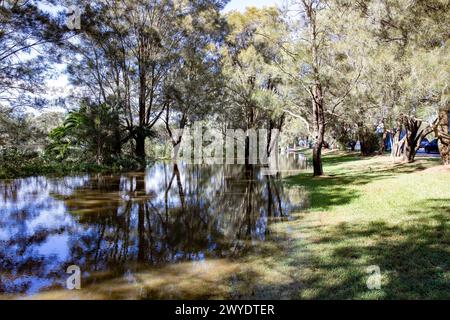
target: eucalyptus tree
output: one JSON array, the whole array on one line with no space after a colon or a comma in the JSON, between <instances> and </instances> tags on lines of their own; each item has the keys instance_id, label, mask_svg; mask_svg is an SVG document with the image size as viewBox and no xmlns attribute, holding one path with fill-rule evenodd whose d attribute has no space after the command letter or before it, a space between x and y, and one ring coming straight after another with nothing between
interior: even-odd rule
<instances>
[{"instance_id":1,"label":"eucalyptus tree","mask_svg":"<svg viewBox=\"0 0 450 320\"><path fill-rule=\"evenodd\" d=\"M281 129L284 123L285 115L284 107L287 102L287 95L285 77L276 66L277 61L282 53L277 45L281 38L285 36L287 29L279 10L273 7L263 9L249 8L244 13L232 12L227 15L228 29L228 34L222 49L222 68L225 81L225 90L224 105L228 107L219 111L225 126L244 130L260 128L265 128L271 133L271 129ZM271 138L270 133L267 139L268 151ZM249 137L246 137L246 144L248 148Z\"/></svg>"},{"instance_id":2,"label":"eucalyptus tree","mask_svg":"<svg viewBox=\"0 0 450 320\"><path fill-rule=\"evenodd\" d=\"M153 128L170 104L167 86L173 85L170 78L184 63L183 54L193 39L208 38L208 30L202 29L206 19L213 19L224 5L223 1L203 1L165 0L151 1L137 0L81 1L77 4L83 7L80 30L76 31L78 35L77 41L72 41L69 45L78 59L74 59L70 70L75 84L83 86L100 100L114 104L120 115L120 121L125 133L121 138L122 142L131 141L135 156L144 161L146 156L145 145L146 138L152 135Z\"/></svg>"},{"instance_id":3,"label":"eucalyptus tree","mask_svg":"<svg viewBox=\"0 0 450 320\"><path fill-rule=\"evenodd\" d=\"M376 128L383 130L383 137L380 141L380 152L384 151L385 141L389 132L394 136L393 154L403 156L404 161L412 161L423 137L432 132L436 125L437 111L448 108L448 87L449 71L442 67L448 65L448 32L449 8L445 1L400 1L372 0L368 1L330 0L328 1L302 1L303 7L310 5L315 6L320 29L317 33L321 38L320 45L321 51L320 77L327 104L325 111L325 123L333 136L345 142L351 135L360 140L363 153L367 154L375 150L367 146L375 142L374 133ZM339 95L344 98L335 104L328 102ZM300 11L308 19L308 10Z\"/></svg>"},{"instance_id":4,"label":"eucalyptus tree","mask_svg":"<svg viewBox=\"0 0 450 320\"><path fill-rule=\"evenodd\" d=\"M11 108L25 106L29 107L42 106L45 101L43 98L38 98L44 87L45 79L51 71L50 62L55 56L55 45L63 38L65 30L57 18L42 10L41 6L47 4L52 1L20 0L0 0L0 103Z\"/></svg>"},{"instance_id":5,"label":"eucalyptus tree","mask_svg":"<svg viewBox=\"0 0 450 320\"><path fill-rule=\"evenodd\" d=\"M219 47L223 41L226 31L226 22L216 6L209 6L201 12L201 16L195 17L195 21L187 21L185 27L188 33L188 41L180 51L180 59L178 67L171 70L164 82L165 105L166 109L165 114L162 118L173 147L180 144L183 135L174 133L176 129L182 130L198 121L207 121L222 104L223 90L223 79L221 71Z\"/></svg>"},{"instance_id":6,"label":"eucalyptus tree","mask_svg":"<svg viewBox=\"0 0 450 320\"><path fill-rule=\"evenodd\" d=\"M333 54L332 48L338 41L342 35L342 30L334 29L329 19L342 17L336 5L332 1L318 0L301 0L290 2L285 9L287 19L289 23L291 32L289 37L282 46L285 53L285 59L281 65L283 72L289 76L293 85L297 88L299 100L297 104L296 116L309 122L314 140L313 153L313 160L314 176L323 176L322 157L322 148L326 143L325 139L328 127L334 127L330 122L343 117L337 111L359 79L359 72L360 66L357 58L347 59L353 52L341 53L337 51Z\"/></svg>"},{"instance_id":7,"label":"eucalyptus tree","mask_svg":"<svg viewBox=\"0 0 450 320\"><path fill-rule=\"evenodd\" d=\"M344 146L348 144L350 140L359 140L361 144L361 152L366 156L378 150L383 153L388 131L391 127L392 111L399 102L401 89L399 84L405 73L404 68L404 61L400 60L392 49L390 44L382 43L374 36L373 21L363 17L357 5L351 1L327 1L327 9L323 13L322 25L332 37L327 46L328 52L327 67L323 73L328 74L326 81L327 88L331 99L341 96L337 103L333 103L326 110L328 128L332 130L332 134L339 143ZM376 134L377 128L383 130L382 139L378 139Z\"/></svg>"},{"instance_id":8,"label":"eucalyptus tree","mask_svg":"<svg viewBox=\"0 0 450 320\"><path fill-rule=\"evenodd\" d=\"M179 69L175 70L168 79L165 91L166 97L166 111L163 120L173 148L181 143L182 135L175 133L175 130L183 130L187 127L191 126L197 121L206 121L208 118L221 102L222 94L221 83L222 85L222 79L215 49L211 50L207 47L203 48L189 48L183 54L183 62Z\"/></svg>"}]
</instances>

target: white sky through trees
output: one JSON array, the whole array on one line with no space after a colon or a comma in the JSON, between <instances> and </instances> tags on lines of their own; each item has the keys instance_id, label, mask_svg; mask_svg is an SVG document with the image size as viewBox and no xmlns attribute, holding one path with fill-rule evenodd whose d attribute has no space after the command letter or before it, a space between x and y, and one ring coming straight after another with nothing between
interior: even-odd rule
<instances>
[{"instance_id":1,"label":"white sky through trees","mask_svg":"<svg viewBox=\"0 0 450 320\"><path fill-rule=\"evenodd\" d=\"M269 6L281 5L283 1L279 0L231 0L227 5L224 10L227 11L235 10L243 12L244 11L246 7L248 7L252 6L262 8L260 7Z\"/></svg>"}]
</instances>

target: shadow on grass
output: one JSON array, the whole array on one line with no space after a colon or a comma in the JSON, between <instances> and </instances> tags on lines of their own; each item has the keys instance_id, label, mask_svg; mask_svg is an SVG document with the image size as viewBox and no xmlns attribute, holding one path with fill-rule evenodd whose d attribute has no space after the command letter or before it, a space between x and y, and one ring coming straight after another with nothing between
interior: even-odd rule
<instances>
[{"instance_id":1,"label":"shadow on grass","mask_svg":"<svg viewBox=\"0 0 450 320\"><path fill-rule=\"evenodd\" d=\"M327 210L334 206L338 206L347 204L355 200L361 195L360 192L351 186L361 186L379 180L391 178L399 174L408 174L424 170L437 163L435 159L423 159L420 161L409 164L399 164L386 168L377 168L376 166L364 168L364 171L358 171L352 172L348 168L348 172L322 177L317 177L313 178L310 173L302 173L298 175L288 177L284 180L288 187L300 186L305 188L310 193L310 206L311 210ZM327 165L329 160L336 164L343 162L350 162L356 159L360 160L365 158L353 155L344 156L338 155L333 157L327 156L325 163Z\"/></svg>"},{"instance_id":2,"label":"shadow on grass","mask_svg":"<svg viewBox=\"0 0 450 320\"><path fill-rule=\"evenodd\" d=\"M450 241L450 208L442 206L442 201L436 200L431 200L424 203L418 203L415 207L422 208L410 212L411 215L420 215L411 222L404 225L389 226L384 221L374 222L364 225L354 225L342 224L328 231L326 236L318 241L323 241L339 243L343 241L344 245L339 245L333 250L331 260L332 264L321 265L319 259L319 266L328 269L345 268L349 270L343 278L335 285L329 286L321 281L322 277L313 279L309 285L322 288L316 291L316 298L330 298L330 294L336 298L345 298L362 297L367 290L365 283L367 278L362 261L367 265L375 265L379 266L384 277L382 284L382 297L389 299L450 299L450 252L448 248ZM429 205L434 203L439 205Z\"/></svg>"},{"instance_id":3,"label":"shadow on grass","mask_svg":"<svg viewBox=\"0 0 450 320\"><path fill-rule=\"evenodd\" d=\"M309 253L308 259L301 261L288 254L277 259L288 259L292 267L301 269L299 277L278 287L260 285L260 292L291 292L290 298L325 299L450 299L450 214L449 199L432 199L425 202L416 203L413 210L407 213L412 219L397 225L391 225L381 220L364 224L354 224L344 223L326 228L320 227L320 237L314 239L314 245L321 248ZM380 290L369 290L366 283L371 274L366 272L367 267L375 265L380 267L382 277ZM293 250L309 250L300 244Z\"/></svg>"},{"instance_id":4,"label":"shadow on grass","mask_svg":"<svg viewBox=\"0 0 450 320\"><path fill-rule=\"evenodd\" d=\"M292 276L291 281L278 285L260 285L256 298L265 297L261 292L284 292L290 298L327 299L450 299L450 199L428 199L428 200L411 204L411 209L405 215L405 220L397 224L392 224L381 220L368 223L344 223L328 226L301 226L296 232L311 234L316 237L306 242L295 241L290 252L276 258L279 261L287 261L292 269L301 269L298 276ZM353 172L347 168L348 173L320 178L312 178L310 174L302 174L284 179L288 186L303 186L310 194L310 210L326 211L334 207L344 205L356 200L362 195L359 186L379 180L391 178L400 174L408 174L424 170L437 163L436 159L422 159L414 163L393 165L387 168L381 163L371 163L372 167L359 168ZM368 266L379 265L382 275L382 290L368 290L366 282L370 275L367 271ZM339 164L343 156L335 156L332 163ZM350 155L346 160L350 159L356 156Z\"/></svg>"}]
</instances>

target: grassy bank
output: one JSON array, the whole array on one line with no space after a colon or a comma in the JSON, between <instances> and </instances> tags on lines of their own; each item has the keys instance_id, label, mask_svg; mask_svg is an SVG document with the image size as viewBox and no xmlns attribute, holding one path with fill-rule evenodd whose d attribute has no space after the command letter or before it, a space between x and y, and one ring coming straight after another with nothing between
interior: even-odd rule
<instances>
[{"instance_id":1,"label":"grassy bank","mask_svg":"<svg viewBox=\"0 0 450 320\"><path fill-rule=\"evenodd\" d=\"M286 179L287 186L303 188L309 194L310 208L306 211L295 214L293 220L277 227L291 239L284 255L275 258L267 257L271 269L281 274L290 273L281 284L268 283L266 289L276 292L282 292L290 298L325 299L427 299L450 298L450 169L439 166L438 159L418 159L414 164L393 165L388 157L363 158L358 156L339 153L329 153L324 159L326 177L312 179L310 174L302 174ZM380 267L382 277L380 290L368 290L366 283L370 275L366 268L375 265ZM271 272L262 267L262 276L268 281Z\"/></svg>"}]
</instances>

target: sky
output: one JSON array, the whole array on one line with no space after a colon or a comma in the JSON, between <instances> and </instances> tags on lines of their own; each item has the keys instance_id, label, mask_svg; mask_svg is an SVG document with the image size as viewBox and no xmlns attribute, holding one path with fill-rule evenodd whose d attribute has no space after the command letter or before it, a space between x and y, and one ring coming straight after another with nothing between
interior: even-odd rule
<instances>
[{"instance_id":1,"label":"sky","mask_svg":"<svg viewBox=\"0 0 450 320\"><path fill-rule=\"evenodd\" d=\"M269 6L273 6L277 4L281 4L282 1L278 0L231 0L228 4L225 9L225 11L237 10L242 12L244 11L246 7L252 6L259 7Z\"/></svg>"}]
</instances>

